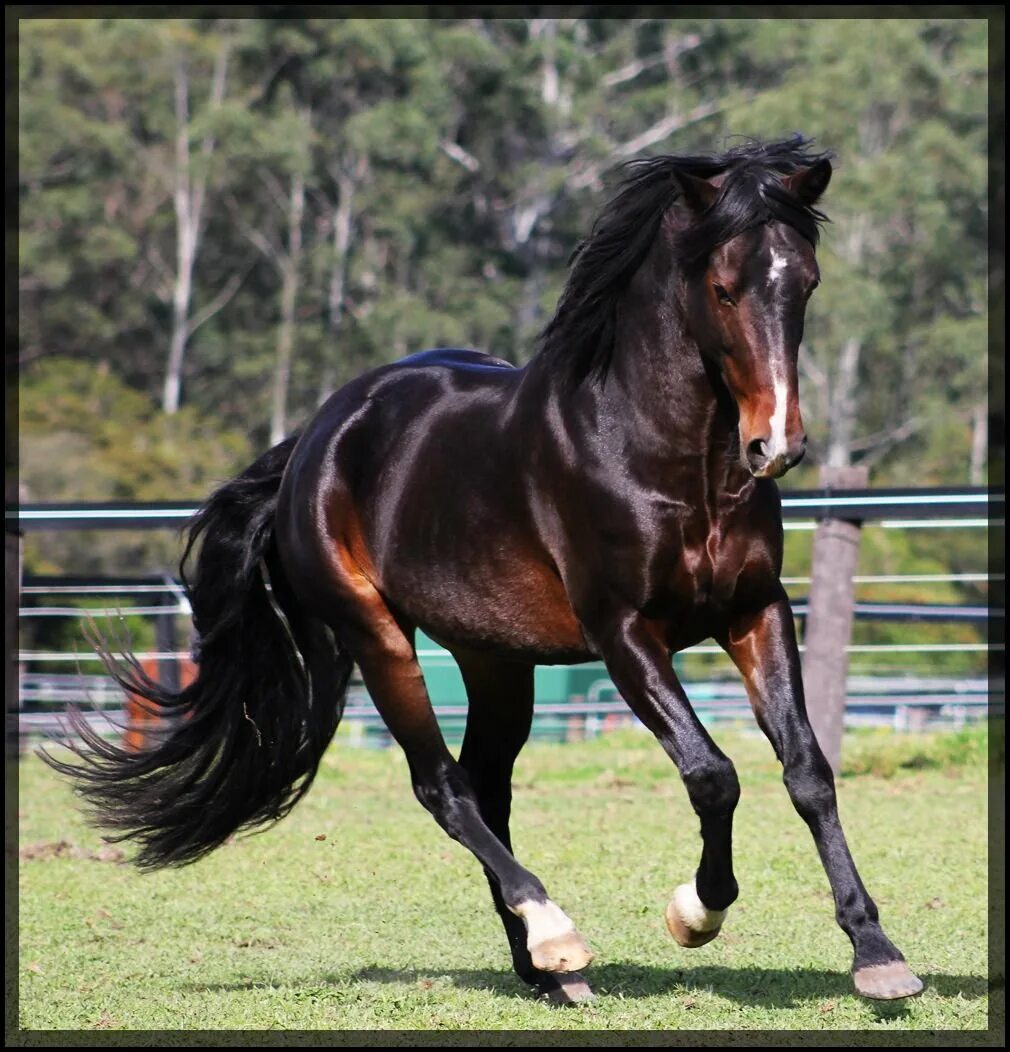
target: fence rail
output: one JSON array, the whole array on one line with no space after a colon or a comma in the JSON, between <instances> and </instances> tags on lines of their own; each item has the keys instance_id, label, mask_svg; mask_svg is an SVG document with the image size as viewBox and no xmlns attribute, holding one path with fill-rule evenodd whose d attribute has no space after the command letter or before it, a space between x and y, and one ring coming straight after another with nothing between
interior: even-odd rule
<instances>
[{"instance_id":1,"label":"fence rail","mask_svg":"<svg viewBox=\"0 0 1010 1052\"><path fill-rule=\"evenodd\" d=\"M807 520L844 519L848 520L913 523L920 519L936 526L953 519L959 525L976 522L985 525L1000 523L1005 512L1005 496L1002 490L984 487L834 489L823 487L809 490L787 490L782 492L782 512L784 520ZM31 503L5 510L6 520L24 532L96 529L160 529L181 527L196 511L198 506L190 502L61 502L57 503Z\"/></svg>"},{"instance_id":2,"label":"fence rail","mask_svg":"<svg viewBox=\"0 0 1010 1052\"><path fill-rule=\"evenodd\" d=\"M177 618L191 612L180 582L165 575L108 577L38 575L24 579L19 595L30 602L11 610L8 597L8 615L39 624L50 618L151 616L158 627L154 646L137 655L138 659L157 663L159 674L175 679L191 658L176 631ZM834 521L891 528L977 529L1004 525L1005 496L1001 490L972 487L933 489L846 489L827 487L781 493L785 529L817 529ZM1003 680L875 677L865 681L850 676L843 686L845 723L851 725L874 722L918 729L939 719L950 725L1004 711ZM18 711L8 713L8 736L57 731L61 707L86 702L99 705L85 717L94 727L110 729L127 718L123 693L105 676L41 672L40 666L94 668L99 659L92 653L23 647L7 655L21 667ZM972 603L911 603L885 599L853 598L850 614L855 621L988 626L988 635L969 643L966 639L877 643L852 642L848 636L835 641L838 654L914 656L1003 654L1004 609ZM178 529L197 509L191 502L29 504L6 510L7 531ZM601 662L581 666L591 681L581 694L536 703L536 726L589 733L606 725L636 722L612 685ZM684 684L703 721L753 719L741 684L695 681ZM968 584L1002 586L1005 574L978 569L951 573L851 575L850 584L872 588L908 584ZM345 719L373 737L381 719L359 685L345 709ZM811 593L790 598L797 618L803 624L817 604L814 576L783 576L785 586L811 586ZM453 669L451 655L437 646L419 644L419 657L426 672ZM446 703L433 691L436 714L449 726L461 725L466 706ZM703 644L683 652L688 655L724 655L720 646ZM102 600L102 606L87 609L69 604L76 600ZM118 599L141 605L116 605Z\"/></svg>"}]
</instances>

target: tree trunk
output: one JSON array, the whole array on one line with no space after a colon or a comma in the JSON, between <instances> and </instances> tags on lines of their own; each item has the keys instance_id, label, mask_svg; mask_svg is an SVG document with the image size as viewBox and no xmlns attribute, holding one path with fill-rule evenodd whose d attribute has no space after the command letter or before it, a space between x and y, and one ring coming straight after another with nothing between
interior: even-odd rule
<instances>
[{"instance_id":1,"label":"tree trunk","mask_svg":"<svg viewBox=\"0 0 1010 1052\"><path fill-rule=\"evenodd\" d=\"M193 329L190 316L193 288L193 277L203 226L207 179L206 165L196 180L192 175L190 144L189 85L188 71L185 62L181 60L175 66L175 104L176 126L175 169L173 198L176 216L177 237L176 270L173 292L173 308L169 355L162 398L163 410L168 414L176 413L181 403L182 373L188 341ZM225 93L229 45L225 42L216 57L209 105L212 111L220 107ZM217 143L209 136L203 140L201 151L204 161L209 161Z\"/></svg>"},{"instance_id":2,"label":"tree trunk","mask_svg":"<svg viewBox=\"0 0 1010 1052\"><path fill-rule=\"evenodd\" d=\"M281 296L281 319L278 339L271 422L271 444L275 445L285 438L287 427L286 410L294 344L295 316L299 283L302 248L302 222L304 213L305 193L304 175L297 173L292 176L289 206L289 223L288 252L283 264L283 274Z\"/></svg>"},{"instance_id":3,"label":"tree trunk","mask_svg":"<svg viewBox=\"0 0 1010 1052\"><path fill-rule=\"evenodd\" d=\"M857 395L858 368L862 345L859 339L851 336L844 344L839 358L829 416L829 441L826 462L829 467L841 468L849 465L858 409Z\"/></svg>"},{"instance_id":4,"label":"tree trunk","mask_svg":"<svg viewBox=\"0 0 1010 1052\"><path fill-rule=\"evenodd\" d=\"M986 404L982 403L975 406L972 416L972 437L969 479L971 485L980 486L985 485L988 441L988 412Z\"/></svg>"},{"instance_id":5,"label":"tree trunk","mask_svg":"<svg viewBox=\"0 0 1010 1052\"><path fill-rule=\"evenodd\" d=\"M333 250L328 297L328 312L327 327L330 341L321 371L317 403L322 404L333 390L336 369L330 362L339 352L339 340L344 318L348 262L353 220L353 203L356 187L355 178L341 168L334 173L338 194L338 200L333 219ZM365 167L360 160L356 167L356 175L363 176Z\"/></svg>"},{"instance_id":6,"label":"tree trunk","mask_svg":"<svg viewBox=\"0 0 1010 1052\"><path fill-rule=\"evenodd\" d=\"M173 301L172 328L170 342L170 350L162 401L164 413L173 414L178 411L181 400L181 383L182 371L188 339L188 321L191 296L192 258L185 260L184 267L177 272ZM185 252L180 248L179 257L181 262Z\"/></svg>"},{"instance_id":7,"label":"tree trunk","mask_svg":"<svg viewBox=\"0 0 1010 1052\"><path fill-rule=\"evenodd\" d=\"M163 392L163 410L172 415L178 410L181 396L181 375L187 340L186 323L188 318L192 286L192 276L196 249L192 207L189 137L188 72L184 61L179 61L175 69L175 103L176 125L174 200L177 234L176 271L173 292L173 309L169 359Z\"/></svg>"}]
</instances>

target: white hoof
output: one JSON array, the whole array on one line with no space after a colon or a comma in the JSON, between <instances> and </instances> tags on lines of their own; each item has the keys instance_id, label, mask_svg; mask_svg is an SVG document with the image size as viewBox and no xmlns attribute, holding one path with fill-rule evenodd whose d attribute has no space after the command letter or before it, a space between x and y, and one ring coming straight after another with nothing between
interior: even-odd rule
<instances>
[{"instance_id":1,"label":"white hoof","mask_svg":"<svg viewBox=\"0 0 1010 1052\"><path fill-rule=\"evenodd\" d=\"M718 934L727 914L727 910L708 910L698 896L695 881L677 887L667 908L665 916L669 932L679 944L687 948L696 948L713 940Z\"/></svg>"},{"instance_id":2,"label":"white hoof","mask_svg":"<svg viewBox=\"0 0 1010 1052\"><path fill-rule=\"evenodd\" d=\"M534 967L542 971L553 972L573 972L585 967L590 963L593 955L568 916L553 902L547 900L542 903L530 901L521 904L512 911L524 921L527 931L527 945Z\"/></svg>"}]
</instances>

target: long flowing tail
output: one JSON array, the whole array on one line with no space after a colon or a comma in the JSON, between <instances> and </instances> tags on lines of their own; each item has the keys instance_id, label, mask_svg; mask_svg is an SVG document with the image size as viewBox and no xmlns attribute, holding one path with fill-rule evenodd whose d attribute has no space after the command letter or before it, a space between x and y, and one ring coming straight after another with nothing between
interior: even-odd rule
<instances>
[{"instance_id":1,"label":"long flowing tail","mask_svg":"<svg viewBox=\"0 0 1010 1052\"><path fill-rule=\"evenodd\" d=\"M106 646L99 648L117 681L170 723L163 740L146 751L130 752L100 737L77 717L74 728L88 747L71 746L83 763L65 762L45 754L50 765L72 777L98 824L116 832L111 841L134 840L141 846L135 861L145 869L190 863L209 853L235 832L274 822L285 816L309 788L340 719L352 662L325 625L302 614L292 600L274 544L274 518L281 477L296 440L290 439L268 451L246 471L217 489L190 523L182 571L199 540L195 582L187 588L199 641L198 672L195 682L176 693L152 681L130 655L118 663Z\"/></svg>"}]
</instances>

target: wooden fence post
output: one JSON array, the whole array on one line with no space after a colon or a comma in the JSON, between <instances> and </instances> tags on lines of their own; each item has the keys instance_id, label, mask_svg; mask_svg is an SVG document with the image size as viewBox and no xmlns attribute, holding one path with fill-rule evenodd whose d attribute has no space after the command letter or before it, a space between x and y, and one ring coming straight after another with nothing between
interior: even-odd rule
<instances>
[{"instance_id":1,"label":"wooden fence post","mask_svg":"<svg viewBox=\"0 0 1010 1052\"><path fill-rule=\"evenodd\" d=\"M22 564L22 537L17 523L6 520L5 514L5 679L6 753L9 759L20 755L24 749L24 742L20 734L19 721L20 706L19 697L18 631ZM15 511L17 503L17 488L9 474L5 487L5 511Z\"/></svg>"},{"instance_id":2,"label":"wooden fence post","mask_svg":"<svg viewBox=\"0 0 1010 1052\"><path fill-rule=\"evenodd\" d=\"M818 742L835 773L840 769L843 722L847 691L848 657L847 648L851 642L855 592L854 577L858 562L861 521L828 517L818 524L814 539L809 602L804 631L803 678L808 714ZM865 467L822 467L820 484L826 489L866 488L869 473Z\"/></svg>"}]
</instances>

